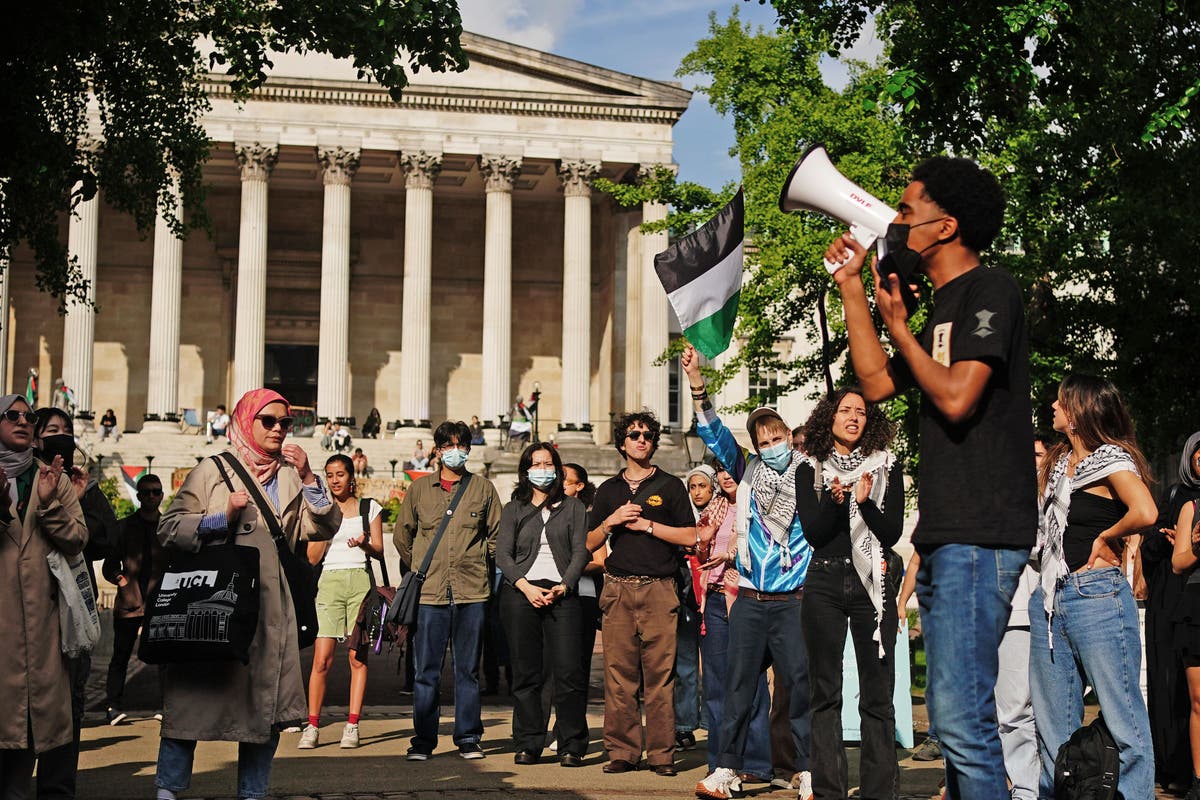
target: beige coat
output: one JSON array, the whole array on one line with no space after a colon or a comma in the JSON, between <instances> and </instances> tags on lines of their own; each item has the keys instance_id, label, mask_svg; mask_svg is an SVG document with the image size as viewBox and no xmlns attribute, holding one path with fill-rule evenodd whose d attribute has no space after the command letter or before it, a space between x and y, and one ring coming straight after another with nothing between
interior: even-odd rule
<instances>
[{"instance_id":1,"label":"beige coat","mask_svg":"<svg viewBox=\"0 0 1200 800\"><path fill-rule=\"evenodd\" d=\"M164 670L164 718L161 736L188 740L267 741L273 727L307 717L294 609L271 534L254 503L249 504L236 522L237 544L256 547L259 552L260 611L256 635L250 649L248 666L235 661L167 665ZM161 521L157 533L170 561L174 549L196 552L203 545L196 532L204 515L225 512L230 493L212 459L205 459L189 474ZM321 540L330 539L341 525L341 513L335 502L319 510L305 500L297 470L286 466L278 471L281 526L292 548L298 539ZM226 463L225 468L236 490L243 486Z\"/></svg>"},{"instance_id":2,"label":"beige coat","mask_svg":"<svg viewBox=\"0 0 1200 800\"><path fill-rule=\"evenodd\" d=\"M0 605L5 611L0 617L0 691L8 709L0 718L0 749L24 749L32 745L39 754L72 741L73 733L70 687L65 660L61 651L58 588L47 563L47 555L54 549L71 556L81 552L87 540L87 530L77 496L66 473L60 477L56 496L45 508L38 508L36 475L24 524L16 517L6 525L0 522ZM32 722L33 741L29 743L28 726Z\"/></svg>"}]
</instances>

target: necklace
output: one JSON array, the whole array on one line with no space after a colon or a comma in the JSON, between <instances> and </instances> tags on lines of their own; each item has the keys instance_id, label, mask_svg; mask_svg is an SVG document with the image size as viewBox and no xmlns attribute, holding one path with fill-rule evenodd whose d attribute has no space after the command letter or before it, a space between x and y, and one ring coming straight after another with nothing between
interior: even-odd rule
<instances>
[{"instance_id":1,"label":"necklace","mask_svg":"<svg viewBox=\"0 0 1200 800\"><path fill-rule=\"evenodd\" d=\"M652 467L649 472L644 475L640 478L636 479L629 477L627 469L621 472L622 479L626 482L632 492L636 493L641 484L656 473L658 467Z\"/></svg>"}]
</instances>

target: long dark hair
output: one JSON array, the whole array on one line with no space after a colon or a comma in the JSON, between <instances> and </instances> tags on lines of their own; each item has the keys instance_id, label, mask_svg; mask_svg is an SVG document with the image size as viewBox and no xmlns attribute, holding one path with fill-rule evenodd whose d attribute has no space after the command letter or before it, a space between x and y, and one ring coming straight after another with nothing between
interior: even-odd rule
<instances>
[{"instance_id":1,"label":"long dark hair","mask_svg":"<svg viewBox=\"0 0 1200 800\"><path fill-rule=\"evenodd\" d=\"M571 462L563 464L564 470L571 469L575 474L579 481L583 483L584 487L577 493L576 498L580 500L586 508L590 511L593 504L597 488L594 484L590 482L587 470L582 465Z\"/></svg>"},{"instance_id":2,"label":"long dark hair","mask_svg":"<svg viewBox=\"0 0 1200 800\"><path fill-rule=\"evenodd\" d=\"M1064 378L1059 388L1058 399L1060 406L1084 448L1091 452L1103 444L1111 444L1122 448L1131 456L1142 481L1149 487L1153 481L1151 470L1137 443L1133 421L1115 385L1106 379L1092 376L1071 374ZM1072 448L1069 441L1060 441L1048 449L1039 472L1039 491L1044 492L1058 459Z\"/></svg>"},{"instance_id":3,"label":"long dark hair","mask_svg":"<svg viewBox=\"0 0 1200 800\"><path fill-rule=\"evenodd\" d=\"M557 450L547 442L539 442L527 446L520 458L518 466L518 483L511 496L512 500L522 502L532 502L534 487L528 476L534 454L541 449L550 453L556 473L556 481L546 490L547 498L544 505L549 506L559 501L563 496L564 468Z\"/></svg>"},{"instance_id":4,"label":"long dark hair","mask_svg":"<svg viewBox=\"0 0 1200 800\"><path fill-rule=\"evenodd\" d=\"M856 446L864 456L888 448L895 435L895 426L886 416L880 406L866 401L862 389L851 386L839 389L819 401L803 427L805 451L817 461L823 461L829 457L834 448L832 426L835 414L843 399L852 394L862 398L866 407L866 420L861 437Z\"/></svg>"},{"instance_id":5,"label":"long dark hair","mask_svg":"<svg viewBox=\"0 0 1200 800\"><path fill-rule=\"evenodd\" d=\"M339 453L329 457L325 463L327 469L332 463L341 463L350 477L350 482L351 496L357 496L357 490L358 488L353 461L349 456Z\"/></svg>"}]
</instances>

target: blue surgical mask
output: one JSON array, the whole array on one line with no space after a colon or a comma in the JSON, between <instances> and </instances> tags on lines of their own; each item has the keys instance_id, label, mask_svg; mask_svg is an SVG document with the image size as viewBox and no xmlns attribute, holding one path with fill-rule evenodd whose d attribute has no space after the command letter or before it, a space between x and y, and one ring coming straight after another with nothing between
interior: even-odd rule
<instances>
[{"instance_id":1,"label":"blue surgical mask","mask_svg":"<svg viewBox=\"0 0 1200 800\"><path fill-rule=\"evenodd\" d=\"M553 485L557 477L556 469L551 468L546 469L529 469L527 474L530 482L539 489L545 489Z\"/></svg>"},{"instance_id":2,"label":"blue surgical mask","mask_svg":"<svg viewBox=\"0 0 1200 800\"><path fill-rule=\"evenodd\" d=\"M791 462L792 452L789 448L787 442L781 442L777 444L760 451L759 456L766 464L777 472L782 473L787 469Z\"/></svg>"},{"instance_id":3,"label":"blue surgical mask","mask_svg":"<svg viewBox=\"0 0 1200 800\"><path fill-rule=\"evenodd\" d=\"M453 470L458 469L465 465L468 459L468 452L460 448L453 448L443 452L441 458L444 465Z\"/></svg>"}]
</instances>

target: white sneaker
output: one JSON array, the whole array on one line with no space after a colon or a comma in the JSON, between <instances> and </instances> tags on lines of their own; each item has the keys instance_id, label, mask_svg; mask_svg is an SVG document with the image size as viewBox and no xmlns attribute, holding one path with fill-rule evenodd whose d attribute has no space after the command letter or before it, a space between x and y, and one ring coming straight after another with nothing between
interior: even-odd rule
<instances>
[{"instance_id":1,"label":"white sneaker","mask_svg":"<svg viewBox=\"0 0 1200 800\"><path fill-rule=\"evenodd\" d=\"M341 738L340 747L344 749L351 749L359 747L359 728L358 724L351 724L347 723L345 727Z\"/></svg>"},{"instance_id":2,"label":"white sneaker","mask_svg":"<svg viewBox=\"0 0 1200 800\"><path fill-rule=\"evenodd\" d=\"M298 749L314 749L318 743L319 733L318 728L308 723L304 729L297 744Z\"/></svg>"},{"instance_id":3,"label":"white sneaker","mask_svg":"<svg viewBox=\"0 0 1200 800\"><path fill-rule=\"evenodd\" d=\"M548 745L548 749L552 752L558 752L558 741L554 740Z\"/></svg>"},{"instance_id":4,"label":"white sneaker","mask_svg":"<svg viewBox=\"0 0 1200 800\"><path fill-rule=\"evenodd\" d=\"M695 793L697 797L712 798L719 800L727 800L734 797L734 792L741 790L737 772L730 768L719 767L695 786Z\"/></svg>"},{"instance_id":5,"label":"white sneaker","mask_svg":"<svg viewBox=\"0 0 1200 800\"><path fill-rule=\"evenodd\" d=\"M799 777L798 800L813 800L814 795L812 787L812 781L811 772L807 771L799 772Z\"/></svg>"}]
</instances>

